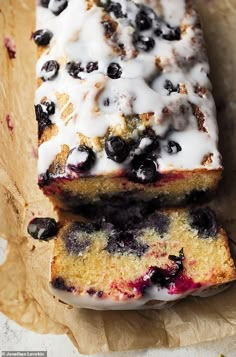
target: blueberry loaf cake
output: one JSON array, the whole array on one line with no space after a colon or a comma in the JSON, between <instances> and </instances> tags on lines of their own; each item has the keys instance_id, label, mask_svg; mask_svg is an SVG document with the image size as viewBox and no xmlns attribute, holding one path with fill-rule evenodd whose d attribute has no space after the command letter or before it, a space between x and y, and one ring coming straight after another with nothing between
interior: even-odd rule
<instances>
[{"instance_id":1,"label":"blueberry loaf cake","mask_svg":"<svg viewBox=\"0 0 236 357\"><path fill-rule=\"evenodd\" d=\"M212 97L208 63L199 19L189 0L153 1L116 0L39 0L37 8L37 30L31 35L38 47L39 58L37 65L38 88L36 94L35 110L38 127L39 148L38 171L39 184L46 195L50 196L56 206L85 213L84 207L88 204L98 205L110 200L114 201L127 197L131 200L144 200L155 199L157 203L179 203L189 198L193 192L209 192L215 189L222 173L221 159L218 150L218 134L214 101Z\"/></svg>"},{"instance_id":2,"label":"blueberry loaf cake","mask_svg":"<svg viewBox=\"0 0 236 357\"><path fill-rule=\"evenodd\" d=\"M161 308L188 295L207 296L214 294L225 288L236 276L235 266L230 254L226 232L217 224L214 212L208 208L196 208L192 210L163 210L157 211L147 216L141 221L132 222L130 226L105 221L94 223L72 221L61 224L54 242L54 249L51 267L51 280L50 284L53 294L63 301L75 306L96 309L125 309L148 308ZM49 219L34 219L29 226L29 232L34 238L45 239L55 234L56 223Z\"/></svg>"}]
</instances>

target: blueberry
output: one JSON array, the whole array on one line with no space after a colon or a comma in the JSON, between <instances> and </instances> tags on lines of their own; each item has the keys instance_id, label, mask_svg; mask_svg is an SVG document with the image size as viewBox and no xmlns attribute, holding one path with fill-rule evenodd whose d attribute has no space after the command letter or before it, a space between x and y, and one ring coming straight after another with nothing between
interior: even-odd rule
<instances>
[{"instance_id":1,"label":"blueberry","mask_svg":"<svg viewBox=\"0 0 236 357\"><path fill-rule=\"evenodd\" d=\"M39 46L47 46L50 42L53 36L53 33L51 31L44 29L43 29L35 31L32 35L32 37L35 43Z\"/></svg>"},{"instance_id":2,"label":"blueberry","mask_svg":"<svg viewBox=\"0 0 236 357\"><path fill-rule=\"evenodd\" d=\"M122 74L122 70L120 65L117 63L111 62L113 63L110 63L107 69L107 73L108 77L113 78L111 79L116 79L120 78Z\"/></svg>"},{"instance_id":3,"label":"blueberry","mask_svg":"<svg viewBox=\"0 0 236 357\"><path fill-rule=\"evenodd\" d=\"M121 137L117 136L112 136L108 138L105 143L105 150L108 158L116 162L120 163L124 161L127 157L129 153L128 146L126 142Z\"/></svg>"},{"instance_id":4,"label":"blueberry","mask_svg":"<svg viewBox=\"0 0 236 357\"><path fill-rule=\"evenodd\" d=\"M150 279L153 284L160 285L161 287L165 287L167 284L166 279L166 275L164 270L163 269L156 266L154 267L152 267L150 272Z\"/></svg>"},{"instance_id":5,"label":"blueberry","mask_svg":"<svg viewBox=\"0 0 236 357\"><path fill-rule=\"evenodd\" d=\"M42 104L46 106L46 108L48 115L52 115L55 114L55 103L51 101L46 101L42 103Z\"/></svg>"},{"instance_id":6,"label":"blueberry","mask_svg":"<svg viewBox=\"0 0 236 357\"><path fill-rule=\"evenodd\" d=\"M148 129L144 130L138 141L138 143L137 147L142 150L141 151L145 153L149 153L154 152L154 151L158 153L160 150L160 143L159 139L160 139L151 128L146 128Z\"/></svg>"},{"instance_id":7,"label":"blueberry","mask_svg":"<svg viewBox=\"0 0 236 357\"><path fill-rule=\"evenodd\" d=\"M28 225L27 232L35 239L47 241L51 239L57 234L58 228L57 222L52 218L34 218Z\"/></svg>"},{"instance_id":8,"label":"blueberry","mask_svg":"<svg viewBox=\"0 0 236 357\"><path fill-rule=\"evenodd\" d=\"M90 73L96 70L98 70L98 62L89 62L86 67L87 74L88 73Z\"/></svg>"},{"instance_id":9,"label":"blueberry","mask_svg":"<svg viewBox=\"0 0 236 357\"><path fill-rule=\"evenodd\" d=\"M139 154L141 155L136 155L131 162L131 167L129 172L128 173L128 178L133 181L139 183L152 183L158 180L160 176L157 169L158 169L158 165L157 163L153 161L153 159L148 157L144 154Z\"/></svg>"},{"instance_id":10,"label":"blueberry","mask_svg":"<svg viewBox=\"0 0 236 357\"><path fill-rule=\"evenodd\" d=\"M78 174L83 173L90 170L94 164L96 160L96 158L95 154L92 149L84 145L81 145L77 147L72 149L69 153L67 159L67 165L69 169L77 173Z\"/></svg>"},{"instance_id":11,"label":"blueberry","mask_svg":"<svg viewBox=\"0 0 236 357\"><path fill-rule=\"evenodd\" d=\"M172 155L172 154L176 154L181 151L182 151L182 148L181 147L177 142L173 141L169 141L166 147L165 148L168 153Z\"/></svg>"},{"instance_id":12,"label":"blueberry","mask_svg":"<svg viewBox=\"0 0 236 357\"><path fill-rule=\"evenodd\" d=\"M177 41L181 39L181 32L180 27L172 27L169 25L167 25L167 29L166 33L164 33L162 34L162 38L169 41Z\"/></svg>"},{"instance_id":13,"label":"blueberry","mask_svg":"<svg viewBox=\"0 0 236 357\"><path fill-rule=\"evenodd\" d=\"M57 16L61 14L60 13L66 9L68 5L68 1L66 0L51 0L50 3L50 7L52 10L53 14Z\"/></svg>"},{"instance_id":14,"label":"blueberry","mask_svg":"<svg viewBox=\"0 0 236 357\"><path fill-rule=\"evenodd\" d=\"M99 230L100 226L97 224L82 222L73 222L66 231L63 237L66 249L70 254L74 254L77 255L81 253L87 249L91 243L91 241L90 234L95 232Z\"/></svg>"},{"instance_id":15,"label":"blueberry","mask_svg":"<svg viewBox=\"0 0 236 357\"><path fill-rule=\"evenodd\" d=\"M178 93L180 92L180 88L179 83L177 86L173 86L175 85L169 80L166 80L164 86L165 89L168 90L168 94L169 96L172 92L176 92Z\"/></svg>"},{"instance_id":16,"label":"blueberry","mask_svg":"<svg viewBox=\"0 0 236 357\"><path fill-rule=\"evenodd\" d=\"M48 8L48 7L50 0L40 0L40 5L43 7Z\"/></svg>"},{"instance_id":17,"label":"blueberry","mask_svg":"<svg viewBox=\"0 0 236 357\"><path fill-rule=\"evenodd\" d=\"M103 102L104 107L105 106L109 106L110 104L110 99L109 98L105 98Z\"/></svg>"},{"instance_id":18,"label":"blueberry","mask_svg":"<svg viewBox=\"0 0 236 357\"><path fill-rule=\"evenodd\" d=\"M62 277L58 277L54 279L53 280L51 283L53 287L60 290L65 290L66 292L67 288L65 281Z\"/></svg>"},{"instance_id":19,"label":"blueberry","mask_svg":"<svg viewBox=\"0 0 236 357\"><path fill-rule=\"evenodd\" d=\"M105 8L106 8L106 11L110 13L113 13L116 18L120 18L124 17L124 13L123 15L121 4L116 2L110 1L109 1Z\"/></svg>"},{"instance_id":20,"label":"blueberry","mask_svg":"<svg viewBox=\"0 0 236 357\"><path fill-rule=\"evenodd\" d=\"M143 51L148 52L152 50L155 46L155 40L151 37L139 35L136 32L133 37L133 43L136 49L140 51Z\"/></svg>"},{"instance_id":21,"label":"blueberry","mask_svg":"<svg viewBox=\"0 0 236 357\"><path fill-rule=\"evenodd\" d=\"M179 251L179 256L171 255L170 254L168 258L175 263L175 266L172 268L163 269L156 266L152 267L149 273L150 275L150 279L152 283L159 285L162 287L168 287L175 279L178 275L183 269L183 261L185 257L184 258L183 248Z\"/></svg>"},{"instance_id":22,"label":"blueberry","mask_svg":"<svg viewBox=\"0 0 236 357\"><path fill-rule=\"evenodd\" d=\"M146 252L149 247L148 245L138 242L136 238L135 237L135 232L133 231L113 231L109 237L107 245L105 249L111 254L117 254L115 253L121 254L125 253L130 254L134 254L140 257Z\"/></svg>"},{"instance_id":23,"label":"blueberry","mask_svg":"<svg viewBox=\"0 0 236 357\"><path fill-rule=\"evenodd\" d=\"M52 80L57 76L60 66L57 61L53 60L49 60L51 61L47 61L42 67L41 72L41 78L45 81Z\"/></svg>"},{"instance_id":24,"label":"blueberry","mask_svg":"<svg viewBox=\"0 0 236 357\"><path fill-rule=\"evenodd\" d=\"M160 37L162 34L163 33L160 25L158 23L158 27L157 25L154 30L154 34L158 37Z\"/></svg>"},{"instance_id":25,"label":"blueberry","mask_svg":"<svg viewBox=\"0 0 236 357\"><path fill-rule=\"evenodd\" d=\"M77 62L71 61L73 62L68 62L66 65L66 69L70 76L72 76L74 78L80 78L79 75L79 73L84 71L84 69L85 68L81 67L81 62Z\"/></svg>"},{"instance_id":26,"label":"blueberry","mask_svg":"<svg viewBox=\"0 0 236 357\"><path fill-rule=\"evenodd\" d=\"M50 119L48 113L44 111L42 106L43 105L39 104L35 106L35 109L36 119L38 123L38 138L40 139L46 127L48 127L52 124Z\"/></svg>"},{"instance_id":27,"label":"blueberry","mask_svg":"<svg viewBox=\"0 0 236 357\"><path fill-rule=\"evenodd\" d=\"M212 210L208 207L204 207L206 208L200 208L192 209L189 214L190 215L189 222L191 227L197 230L200 235L202 235L203 238L207 238L208 236L212 236L212 237L216 236L218 232L218 228L219 228L216 220L216 216L213 210Z\"/></svg>"},{"instance_id":28,"label":"blueberry","mask_svg":"<svg viewBox=\"0 0 236 357\"><path fill-rule=\"evenodd\" d=\"M143 9L139 11L140 12L136 15L135 22L137 27L139 31L143 31L148 30L152 27L152 20L149 16L147 12Z\"/></svg>"}]
</instances>

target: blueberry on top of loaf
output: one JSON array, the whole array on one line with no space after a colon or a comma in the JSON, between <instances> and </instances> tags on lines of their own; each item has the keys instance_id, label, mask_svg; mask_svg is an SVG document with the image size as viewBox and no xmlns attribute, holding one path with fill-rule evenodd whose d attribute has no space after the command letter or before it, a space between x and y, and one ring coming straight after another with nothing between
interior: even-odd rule
<instances>
[{"instance_id":1,"label":"blueberry on top of loaf","mask_svg":"<svg viewBox=\"0 0 236 357\"><path fill-rule=\"evenodd\" d=\"M98 1L74 0L53 0L47 1L41 0L38 7L37 22L37 30L33 36L35 43L41 46L36 75L41 79L36 95L36 108L46 100L55 103L55 113L49 117L39 120L39 158L38 169L40 177L48 171L52 178L59 177L73 179L77 177L107 175L114 176L125 175L127 179L139 183L152 183L159 180L162 173L174 171L204 169L213 170L222 168L217 147L217 129L214 102L210 93L211 85L208 78L209 68L204 46L203 37L197 14L188 1L182 0L170 2L164 1L153 3L138 3L129 0L119 1L102 0ZM81 163L70 164L70 153L78 150L82 146L86 146L94 155L93 165L87 165L85 171L72 170ZM146 130L152 131L152 138L142 139ZM158 147L154 147L147 153L146 147L152 146L150 140L158 143ZM117 141L125 143L122 155ZM133 142L139 143L139 147L132 151ZM115 136L117 142L113 146Z\"/></svg>"}]
</instances>

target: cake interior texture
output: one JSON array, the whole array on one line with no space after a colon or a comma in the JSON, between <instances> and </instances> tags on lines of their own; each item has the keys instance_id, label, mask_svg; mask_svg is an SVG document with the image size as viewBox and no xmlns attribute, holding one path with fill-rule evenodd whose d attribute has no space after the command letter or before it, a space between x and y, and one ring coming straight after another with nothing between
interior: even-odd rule
<instances>
[{"instance_id":1,"label":"cake interior texture","mask_svg":"<svg viewBox=\"0 0 236 357\"><path fill-rule=\"evenodd\" d=\"M189 0L138 2L126 0L110 1L63 0L58 2L52 0L47 2L39 1L37 9L37 30L32 36L40 51L37 66L38 87L35 100L35 111L38 124L39 144L38 174L39 184L57 207L83 212L82 206L92 203L104 202L104 194L108 200L127 192L136 199L145 200L154 198L164 205L183 201L195 191L207 192L214 191L220 179L222 170L221 159L218 149L218 133L215 108L209 77L209 68L200 21Z\"/></svg>"},{"instance_id":2,"label":"cake interior texture","mask_svg":"<svg viewBox=\"0 0 236 357\"><path fill-rule=\"evenodd\" d=\"M216 222L214 213L209 208L204 209L184 210L166 210L158 211L147 216L142 221L132 222L130 227L114 222L89 223L72 221L63 224L56 238L51 269L51 284L54 294L69 303L94 308L112 308L136 308L143 305L167 301L173 301L193 293L197 294L212 286L217 286L226 283L236 278L235 266L230 254L226 233Z\"/></svg>"}]
</instances>

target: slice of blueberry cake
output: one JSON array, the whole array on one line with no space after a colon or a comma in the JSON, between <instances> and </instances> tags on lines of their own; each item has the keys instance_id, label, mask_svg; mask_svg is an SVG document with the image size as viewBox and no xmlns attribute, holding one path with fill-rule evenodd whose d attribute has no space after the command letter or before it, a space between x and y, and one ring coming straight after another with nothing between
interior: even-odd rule
<instances>
[{"instance_id":1,"label":"slice of blueberry cake","mask_svg":"<svg viewBox=\"0 0 236 357\"><path fill-rule=\"evenodd\" d=\"M53 219L36 218L29 225L28 231L36 239L46 240L56 236L51 267L50 287L53 294L61 300L75 306L96 309L119 309L160 308L189 295L204 296L215 294L228 286L228 283L236 278L236 271L229 249L227 235L217 222L214 212L208 208L198 208L191 210L167 210L157 211L138 220L134 218L132 222L122 221L103 221L97 223L73 221L62 223L58 227Z\"/></svg>"},{"instance_id":2,"label":"slice of blueberry cake","mask_svg":"<svg viewBox=\"0 0 236 357\"><path fill-rule=\"evenodd\" d=\"M131 200L143 200L156 199L157 203L179 203L198 191L202 193L214 190L220 178L222 169L220 155L218 151L218 134L214 101L212 97L208 66L202 31L197 14L188 0L162 0L138 2L131 0L56 0L39 0L37 8L37 31L31 36L39 48L39 59L37 65L38 88L36 94L35 111L38 124L39 148L38 173L39 183L46 195L50 196L56 206L82 213L87 204L100 205L112 199L112 203L127 196Z\"/></svg>"}]
</instances>

